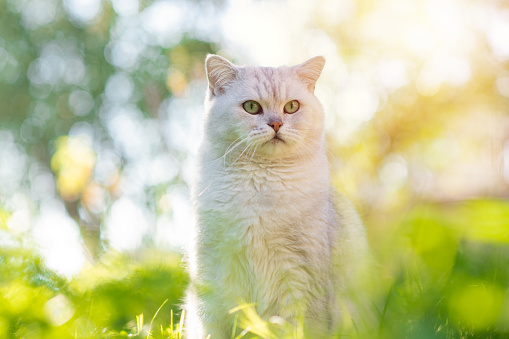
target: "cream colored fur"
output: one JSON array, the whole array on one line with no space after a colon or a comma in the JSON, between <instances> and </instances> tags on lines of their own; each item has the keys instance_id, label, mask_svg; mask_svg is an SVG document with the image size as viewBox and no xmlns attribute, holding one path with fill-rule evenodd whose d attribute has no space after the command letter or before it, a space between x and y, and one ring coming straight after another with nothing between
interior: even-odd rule
<instances>
[{"instance_id":1,"label":"cream colored fur","mask_svg":"<svg viewBox=\"0 0 509 339\"><path fill-rule=\"evenodd\" d=\"M243 302L256 303L256 311L266 321L272 316L280 316L291 322L296 321L299 311L304 310L309 333L315 338L330 336L337 330L340 318L338 303L348 281L354 279L356 263L366 251L367 246L361 221L349 202L331 189L323 128L324 115L322 106L314 94L314 88L325 62L324 58L318 56L298 66L273 68L236 66L219 56L209 55L206 61L209 86L206 102L205 138L199 151L196 180L192 190L192 197L197 219L197 230L194 246L189 255L189 266L192 280L187 297L187 334L189 339L204 338L210 334L212 339L231 338L233 318L228 311ZM262 114L252 115L245 111L242 104L249 100L256 100L262 107ZM284 113L283 108L289 100L297 100L301 104L299 110L292 114ZM283 123L277 133L269 124L275 121Z\"/></svg>"}]
</instances>

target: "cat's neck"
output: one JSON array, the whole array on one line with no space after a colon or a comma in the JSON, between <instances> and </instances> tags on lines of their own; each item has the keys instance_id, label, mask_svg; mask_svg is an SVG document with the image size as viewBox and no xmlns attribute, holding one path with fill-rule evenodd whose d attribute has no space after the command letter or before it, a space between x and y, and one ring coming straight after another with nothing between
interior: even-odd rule
<instances>
[{"instance_id":1,"label":"cat's neck","mask_svg":"<svg viewBox=\"0 0 509 339\"><path fill-rule=\"evenodd\" d=\"M317 165L323 165L327 166L327 159L324 153L320 152L317 152L312 154L308 153L296 154L289 154L279 157L249 156L242 156L229 163L224 163L224 169L258 169L262 170L267 169L267 170L291 168L302 170Z\"/></svg>"},{"instance_id":2,"label":"cat's neck","mask_svg":"<svg viewBox=\"0 0 509 339\"><path fill-rule=\"evenodd\" d=\"M249 180L273 182L275 181L284 182L292 182L296 184L304 184L312 182L313 187L321 187L320 190L328 190L330 183L330 178L329 167L324 144L317 147L313 152L292 153L279 157L266 157L259 155L244 154L230 158L226 160L221 157L214 156L212 150L202 149L202 164L204 172L208 172L208 176L215 178L214 180L222 181L220 178L229 182L243 182ZM210 164L207 168L203 165Z\"/></svg>"},{"instance_id":3,"label":"cat's neck","mask_svg":"<svg viewBox=\"0 0 509 339\"><path fill-rule=\"evenodd\" d=\"M201 159L206 163L211 163L216 162L223 165L221 167L225 169L250 167L263 169L264 168L289 167L304 167L313 166L319 164L328 167L325 146L323 142L307 146L299 150L293 150L290 152L281 152L277 155L273 155L267 156L252 149L246 149L231 151L227 149L217 148L210 144L204 144L201 150Z\"/></svg>"}]
</instances>

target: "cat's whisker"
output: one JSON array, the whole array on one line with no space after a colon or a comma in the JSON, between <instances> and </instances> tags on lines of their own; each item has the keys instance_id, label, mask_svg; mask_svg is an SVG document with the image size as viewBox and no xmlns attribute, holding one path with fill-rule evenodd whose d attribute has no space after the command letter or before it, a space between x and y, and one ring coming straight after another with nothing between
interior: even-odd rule
<instances>
[{"instance_id":1,"label":"cat's whisker","mask_svg":"<svg viewBox=\"0 0 509 339\"><path fill-rule=\"evenodd\" d=\"M318 153L313 150L310 146L305 143L302 143L302 146L306 149L307 149L310 154L316 159L318 159Z\"/></svg>"},{"instance_id":2,"label":"cat's whisker","mask_svg":"<svg viewBox=\"0 0 509 339\"><path fill-rule=\"evenodd\" d=\"M299 152L297 153L299 158L302 160L303 159L307 161L308 163L311 160L309 156L308 157L308 152L306 151L304 152Z\"/></svg>"},{"instance_id":3,"label":"cat's whisker","mask_svg":"<svg viewBox=\"0 0 509 339\"><path fill-rule=\"evenodd\" d=\"M326 148L324 149L328 156L329 156L339 161L339 158L336 156ZM318 140L314 138L309 137L305 137L306 139L307 140L315 142L318 142Z\"/></svg>"},{"instance_id":4,"label":"cat's whisker","mask_svg":"<svg viewBox=\"0 0 509 339\"><path fill-rule=\"evenodd\" d=\"M329 170L328 172L328 167L321 166L317 167L319 168L320 175L324 178L329 178L330 174ZM309 161L314 158L314 159L319 161L319 160L315 153L310 150L306 148L306 153L310 155L310 159Z\"/></svg>"},{"instance_id":5,"label":"cat's whisker","mask_svg":"<svg viewBox=\"0 0 509 339\"><path fill-rule=\"evenodd\" d=\"M305 154L309 155L309 156L308 160L310 161L314 159L316 160L316 154L304 144L301 145L301 146Z\"/></svg>"},{"instance_id":6,"label":"cat's whisker","mask_svg":"<svg viewBox=\"0 0 509 339\"><path fill-rule=\"evenodd\" d=\"M243 137L239 137L235 139L227 148L225 152L226 154L230 149L238 140L242 138Z\"/></svg>"},{"instance_id":7,"label":"cat's whisker","mask_svg":"<svg viewBox=\"0 0 509 339\"><path fill-rule=\"evenodd\" d=\"M238 142L236 141L242 138L240 137L239 137L233 141L228 147L224 155L205 164L203 165L207 165L202 171L202 172L206 172L212 165L214 163L219 160L223 159L223 167L226 167L226 162L225 164L227 154L231 152L237 147L244 141L248 139L250 137L247 137L242 140ZM200 196L205 192L207 191L210 186L214 183L217 176L216 169L217 171L217 166L216 166L213 171L215 173L212 177L209 183L203 191L198 194L198 196ZM236 142L238 143L234 145L235 146L231 146Z\"/></svg>"},{"instance_id":8,"label":"cat's whisker","mask_svg":"<svg viewBox=\"0 0 509 339\"><path fill-rule=\"evenodd\" d=\"M309 145L302 141L304 141L319 142L316 139L298 134L293 134L293 136L301 141L299 146L301 146L301 149L307 154L311 156L310 160L314 158L314 159L319 161L318 157L317 156L317 152L315 152L311 149ZM320 167L321 174L325 176L329 176L331 174L324 167Z\"/></svg>"},{"instance_id":9,"label":"cat's whisker","mask_svg":"<svg viewBox=\"0 0 509 339\"><path fill-rule=\"evenodd\" d=\"M306 154L302 154L302 152L297 152L297 155L301 161L306 160L306 161L310 160L306 157ZM304 159L303 157L304 155Z\"/></svg>"},{"instance_id":10,"label":"cat's whisker","mask_svg":"<svg viewBox=\"0 0 509 339\"><path fill-rule=\"evenodd\" d=\"M207 186L203 191L198 194L198 198L199 197L209 189L209 187L213 184L215 177L213 177L209 184Z\"/></svg>"},{"instance_id":11,"label":"cat's whisker","mask_svg":"<svg viewBox=\"0 0 509 339\"><path fill-rule=\"evenodd\" d=\"M259 145L260 144L256 144L250 158L250 160L251 162L256 152Z\"/></svg>"},{"instance_id":12,"label":"cat's whisker","mask_svg":"<svg viewBox=\"0 0 509 339\"><path fill-rule=\"evenodd\" d=\"M325 151L329 157L336 159L334 160L340 161L340 159L326 148L325 147ZM307 136L304 136L300 135L298 136L304 138L308 141L316 142L320 142L319 141L318 139ZM303 130L307 130L305 129L300 129Z\"/></svg>"},{"instance_id":13,"label":"cat's whisker","mask_svg":"<svg viewBox=\"0 0 509 339\"><path fill-rule=\"evenodd\" d=\"M237 158L233 163L228 166L228 168L231 168L242 156L246 151L253 143L254 142L250 142Z\"/></svg>"},{"instance_id":14,"label":"cat's whisker","mask_svg":"<svg viewBox=\"0 0 509 339\"><path fill-rule=\"evenodd\" d=\"M246 138L240 142L234 145L235 142L238 142L236 141L242 138L240 137L236 139L227 147L227 148L224 154L221 156L208 162L204 163L201 164L204 165L208 165L216 162L222 159L225 159L226 155L233 151L236 147L241 144L241 142L246 140L249 138ZM208 169L208 166L207 168L204 169Z\"/></svg>"},{"instance_id":15,"label":"cat's whisker","mask_svg":"<svg viewBox=\"0 0 509 339\"><path fill-rule=\"evenodd\" d=\"M227 167L226 164L226 156L237 148L241 144L246 140L250 139L250 135L235 144L233 147L232 145L238 140L242 138L240 137L234 140L227 149L224 155L220 157L209 162L207 167L203 171L209 169L212 164L217 161L223 159L223 165L225 169L232 167L253 144L255 147L250 159L251 160L255 153L258 146L258 144L254 145L255 144L253 141L249 143L237 158L234 162ZM200 196L207 191L210 186L214 183L217 176L217 174L214 174L206 188L197 195ZM216 173L217 166L214 170Z\"/></svg>"},{"instance_id":16,"label":"cat's whisker","mask_svg":"<svg viewBox=\"0 0 509 339\"><path fill-rule=\"evenodd\" d=\"M222 157L220 157L215 159L214 159L207 162L202 162L201 165L200 163L201 167L205 167L203 169L204 172L206 170L215 163L216 163L222 159Z\"/></svg>"},{"instance_id":17,"label":"cat's whisker","mask_svg":"<svg viewBox=\"0 0 509 339\"><path fill-rule=\"evenodd\" d=\"M245 141L251 138L248 135L247 137L236 143L231 149L227 150L223 156L222 155L223 160L223 164L225 168L226 166L226 156L234 150ZM236 140L240 139L241 138L237 138Z\"/></svg>"}]
</instances>

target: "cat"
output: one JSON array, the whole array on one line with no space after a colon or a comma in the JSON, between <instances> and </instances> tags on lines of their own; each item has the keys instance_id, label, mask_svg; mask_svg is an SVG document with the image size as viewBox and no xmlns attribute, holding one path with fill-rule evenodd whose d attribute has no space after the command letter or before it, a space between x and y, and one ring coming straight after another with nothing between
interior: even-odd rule
<instances>
[{"instance_id":1,"label":"cat","mask_svg":"<svg viewBox=\"0 0 509 339\"><path fill-rule=\"evenodd\" d=\"M231 338L234 318L228 311L243 303L254 303L258 314L265 321L276 315L291 323L297 323L300 311L304 310L307 333L314 338L327 337L336 333L341 319L338 303L348 281L355 279L355 264L367 251L365 232L360 218L348 200L331 187L324 134L324 112L321 104L314 94L315 86L325 64L325 59L319 56L293 67L254 67L238 66L217 55L208 55L205 62L208 81L205 109L204 137L198 153L196 178L191 194L197 221L195 241L188 257L191 282L187 295L187 337L191 339L204 338L209 334L211 339Z\"/></svg>"}]
</instances>

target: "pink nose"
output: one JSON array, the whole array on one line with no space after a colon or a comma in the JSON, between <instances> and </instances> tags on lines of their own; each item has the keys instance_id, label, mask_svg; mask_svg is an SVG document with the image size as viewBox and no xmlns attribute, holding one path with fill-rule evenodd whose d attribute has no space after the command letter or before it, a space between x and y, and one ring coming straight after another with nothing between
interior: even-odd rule
<instances>
[{"instance_id":1,"label":"pink nose","mask_svg":"<svg viewBox=\"0 0 509 339\"><path fill-rule=\"evenodd\" d=\"M268 125L272 127L276 133L277 131L278 133L279 128L284 124L280 121L275 121L268 124Z\"/></svg>"}]
</instances>

